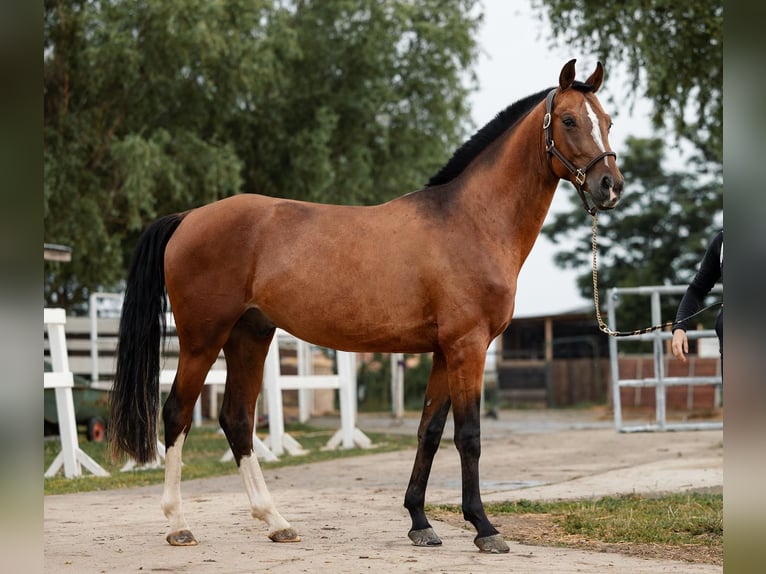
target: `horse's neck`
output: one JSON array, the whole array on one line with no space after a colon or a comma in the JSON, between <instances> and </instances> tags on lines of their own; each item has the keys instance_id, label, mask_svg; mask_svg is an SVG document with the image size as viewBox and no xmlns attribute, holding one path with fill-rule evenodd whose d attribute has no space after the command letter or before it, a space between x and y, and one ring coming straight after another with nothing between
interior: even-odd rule
<instances>
[{"instance_id":1,"label":"horse's neck","mask_svg":"<svg viewBox=\"0 0 766 574\"><path fill-rule=\"evenodd\" d=\"M486 208L479 210L483 220L480 224L490 229L498 246L505 247L521 265L531 250L539 234L548 211L558 182L548 163L541 132L542 118L535 110L498 143L498 149L485 151L494 155L494 160L487 163L488 167L477 172L475 176L466 182L466 196L471 196Z\"/></svg>"}]
</instances>

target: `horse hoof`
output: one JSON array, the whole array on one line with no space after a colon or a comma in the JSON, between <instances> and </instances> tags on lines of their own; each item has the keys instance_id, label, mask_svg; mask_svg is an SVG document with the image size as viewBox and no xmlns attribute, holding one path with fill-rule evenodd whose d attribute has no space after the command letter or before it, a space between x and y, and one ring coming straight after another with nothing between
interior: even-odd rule
<instances>
[{"instance_id":1,"label":"horse hoof","mask_svg":"<svg viewBox=\"0 0 766 574\"><path fill-rule=\"evenodd\" d=\"M408 536L415 546L438 546L442 544L441 539L436 534L432 527L419 530L413 530L409 531Z\"/></svg>"},{"instance_id":2,"label":"horse hoof","mask_svg":"<svg viewBox=\"0 0 766 574\"><path fill-rule=\"evenodd\" d=\"M267 536L274 542L282 543L297 542L301 542L301 537L291 528L287 528L285 529L279 530L272 533Z\"/></svg>"},{"instance_id":3,"label":"horse hoof","mask_svg":"<svg viewBox=\"0 0 766 574\"><path fill-rule=\"evenodd\" d=\"M481 552L490 553L508 553L510 549L500 533L480 538L477 536L474 540L474 542Z\"/></svg>"},{"instance_id":4,"label":"horse hoof","mask_svg":"<svg viewBox=\"0 0 766 574\"><path fill-rule=\"evenodd\" d=\"M193 546L198 544L198 543L189 529L183 529L183 530L172 532L167 535L166 539L169 544L175 546Z\"/></svg>"}]
</instances>

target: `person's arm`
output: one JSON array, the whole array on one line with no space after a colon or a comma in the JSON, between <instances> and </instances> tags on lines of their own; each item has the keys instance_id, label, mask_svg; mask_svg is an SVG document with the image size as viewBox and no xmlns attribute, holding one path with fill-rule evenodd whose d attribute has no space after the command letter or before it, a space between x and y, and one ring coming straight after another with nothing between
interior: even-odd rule
<instances>
[{"instance_id":1,"label":"person's arm","mask_svg":"<svg viewBox=\"0 0 766 574\"><path fill-rule=\"evenodd\" d=\"M702 307L704 299L713 287L721 278L721 251L723 239L723 233L721 230L710 243L695 276L685 292L677 311L673 332L671 347L672 352L675 357L685 363L688 352L688 339L686 333L688 326L687 318L695 313Z\"/></svg>"}]
</instances>

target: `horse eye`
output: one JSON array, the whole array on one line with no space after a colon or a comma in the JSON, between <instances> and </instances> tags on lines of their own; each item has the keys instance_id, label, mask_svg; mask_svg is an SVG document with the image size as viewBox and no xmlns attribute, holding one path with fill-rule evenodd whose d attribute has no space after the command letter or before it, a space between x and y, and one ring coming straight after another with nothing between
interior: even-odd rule
<instances>
[{"instance_id":1,"label":"horse eye","mask_svg":"<svg viewBox=\"0 0 766 574\"><path fill-rule=\"evenodd\" d=\"M562 121L566 127L574 127L576 126L576 122L573 118L569 117L565 117Z\"/></svg>"}]
</instances>

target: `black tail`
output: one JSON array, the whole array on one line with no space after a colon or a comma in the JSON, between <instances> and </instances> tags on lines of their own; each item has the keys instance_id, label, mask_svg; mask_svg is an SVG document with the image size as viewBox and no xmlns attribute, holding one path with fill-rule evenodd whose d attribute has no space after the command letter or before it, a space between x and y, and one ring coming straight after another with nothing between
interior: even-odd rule
<instances>
[{"instance_id":1,"label":"black tail","mask_svg":"<svg viewBox=\"0 0 766 574\"><path fill-rule=\"evenodd\" d=\"M165 316L166 308L164 264L164 254L167 243L185 214L173 214L159 219L150 225L140 237L130 266L120 322L115 379L110 398L109 440L111 453L116 457L127 454L140 464L155 460L157 453L157 428L160 397L159 380L161 338L165 330Z\"/></svg>"}]
</instances>

